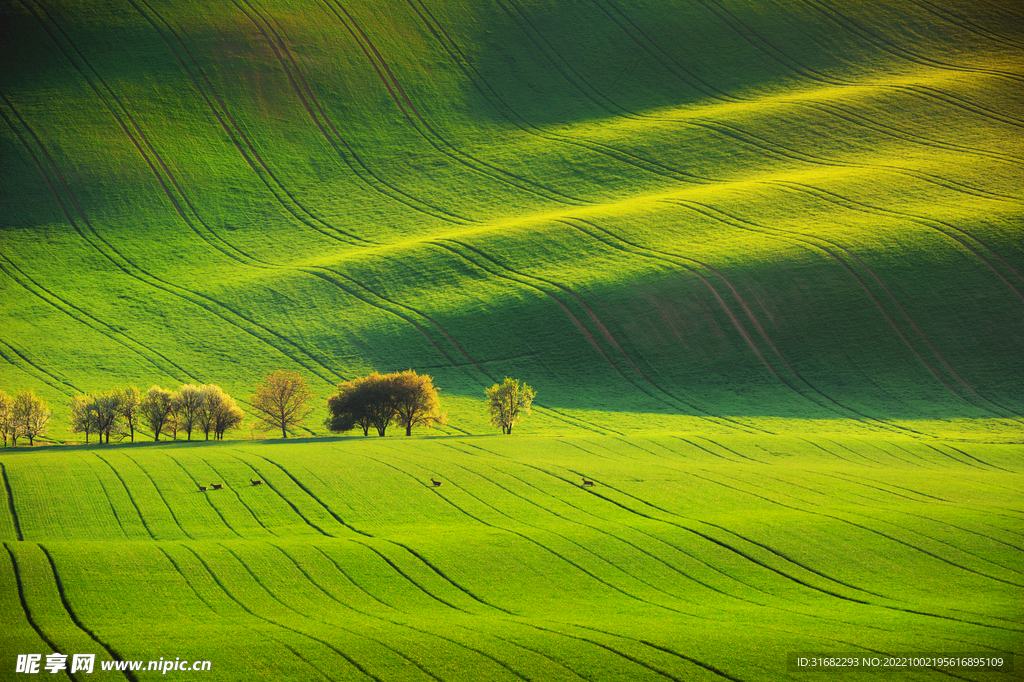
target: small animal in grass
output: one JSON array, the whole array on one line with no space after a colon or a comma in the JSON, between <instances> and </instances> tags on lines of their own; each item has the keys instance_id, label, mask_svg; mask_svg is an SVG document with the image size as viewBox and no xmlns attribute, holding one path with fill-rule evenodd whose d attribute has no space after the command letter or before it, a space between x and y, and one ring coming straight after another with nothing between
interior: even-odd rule
<instances>
[{"instance_id":1,"label":"small animal in grass","mask_svg":"<svg viewBox=\"0 0 1024 682\"><path fill-rule=\"evenodd\" d=\"M443 483L432 478L431 479L431 480L433 487L440 487Z\"/></svg>"},{"instance_id":2,"label":"small animal in grass","mask_svg":"<svg viewBox=\"0 0 1024 682\"><path fill-rule=\"evenodd\" d=\"M250 479L251 485L254 486L262 485L262 480L258 480Z\"/></svg>"},{"instance_id":3,"label":"small animal in grass","mask_svg":"<svg viewBox=\"0 0 1024 682\"><path fill-rule=\"evenodd\" d=\"M594 486L594 482L589 480L584 477L583 477L582 481L582 485L585 486Z\"/></svg>"},{"instance_id":4,"label":"small animal in grass","mask_svg":"<svg viewBox=\"0 0 1024 682\"><path fill-rule=\"evenodd\" d=\"M208 490L207 486L198 486L200 492L204 492Z\"/></svg>"},{"instance_id":5,"label":"small animal in grass","mask_svg":"<svg viewBox=\"0 0 1024 682\"><path fill-rule=\"evenodd\" d=\"M222 489L223 485L224 484L213 484L211 483L209 487L213 490L218 490Z\"/></svg>"}]
</instances>

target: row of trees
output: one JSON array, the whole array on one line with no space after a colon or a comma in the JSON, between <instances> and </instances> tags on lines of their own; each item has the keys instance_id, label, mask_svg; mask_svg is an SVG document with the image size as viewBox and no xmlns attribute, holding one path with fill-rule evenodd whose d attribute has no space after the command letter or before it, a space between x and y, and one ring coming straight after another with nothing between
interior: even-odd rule
<instances>
[{"instance_id":1,"label":"row of trees","mask_svg":"<svg viewBox=\"0 0 1024 682\"><path fill-rule=\"evenodd\" d=\"M346 432L358 427L367 435L372 426L380 436L384 436L387 428L391 423L396 422L405 428L407 437L414 426L430 427L436 424L447 424L447 415L441 412L436 388L431 377L409 370L383 375L376 372L338 385L338 393L328 399L329 416L323 424L332 432Z\"/></svg>"},{"instance_id":2,"label":"row of trees","mask_svg":"<svg viewBox=\"0 0 1024 682\"><path fill-rule=\"evenodd\" d=\"M245 416L233 398L218 386L185 384L174 392L154 385L143 395L133 386L74 396L70 404L71 432L85 434L85 443L95 433L102 442L110 443L111 435L134 442L136 431L147 428L159 442L161 434L170 434L175 441L181 431L190 442L194 432L221 441L227 431L241 427ZM338 385L338 393L328 399L329 416L324 424L331 432L347 432L359 427L365 437L373 427L382 438L391 423L398 423L409 437L413 428L447 424L447 415L441 412L437 389L431 377L409 370L383 375L376 372ZM284 439L307 418L313 409L307 405L312 396L301 375L295 372L276 371L259 384L249 399L258 425L263 430L280 430ZM13 400L0 390L0 431L6 448L9 438L16 447L19 436L27 437L31 446L35 438L46 433L51 414L45 403L30 390L18 394ZM531 387L507 376L503 382L485 390L492 424L506 435L529 413L536 392Z\"/></svg>"},{"instance_id":3,"label":"row of trees","mask_svg":"<svg viewBox=\"0 0 1024 682\"><path fill-rule=\"evenodd\" d=\"M170 432L176 441L179 431L184 432L190 441L194 432L202 432L208 441L211 431L216 439L221 439L227 430L240 427L245 416L233 399L218 386L185 384L174 392L155 385L142 396L135 386L75 396L71 403L71 432L84 433L87 444L91 434L96 434L109 445L111 434L134 440L136 430L144 425L154 434L154 440L159 441L161 433Z\"/></svg>"},{"instance_id":4,"label":"row of trees","mask_svg":"<svg viewBox=\"0 0 1024 682\"><path fill-rule=\"evenodd\" d=\"M18 393L13 399L4 392L0 390L0 432L5 448L10 438L13 446L17 446L18 437L26 437L29 441L29 446L33 445L34 439L46 433L51 415L46 403L31 390Z\"/></svg>"}]
</instances>

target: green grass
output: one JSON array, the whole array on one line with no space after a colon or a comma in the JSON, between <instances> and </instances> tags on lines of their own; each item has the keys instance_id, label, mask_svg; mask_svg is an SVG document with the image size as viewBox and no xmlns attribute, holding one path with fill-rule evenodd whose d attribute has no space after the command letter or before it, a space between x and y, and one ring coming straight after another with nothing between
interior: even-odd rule
<instances>
[{"instance_id":1,"label":"green grass","mask_svg":"<svg viewBox=\"0 0 1024 682\"><path fill-rule=\"evenodd\" d=\"M711 679L784 679L787 651L1021 650L1020 434L1024 404L1024 240L1022 236L1024 17L1013 2L748 0L471 0L319 1L5 0L0 18L0 390L35 389L55 410L49 442L67 442L70 396L127 384L217 383L244 404L259 379L278 368L303 372L318 406L300 435L324 436L325 400L341 379L410 368L433 376L450 422L430 439L249 441L210 444L18 449L1 453L9 505L0 515L3 653L60 650L137 658L185 655L213 661L214 679ZM511 438L489 437L482 390L510 375L537 388L536 409ZM204 496L194 486L216 479L229 487Z\"/></svg>"},{"instance_id":2,"label":"green grass","mask_svg":"<svg viewBox=\"0 0 1024 682\"><path fill-rule=\"evenodd\" d=\"M84 635L70 614L123 659L187 658L212 660L210 679L364 679L713 679L802 679L786 673L786 655L795 651L886 652L1019 650L1021 472L1019 447L817 435L763 438L676 434L646 438L456 437L402 441L367 439L20 450L2 457L16 520L4 509L4 567L5 653L41 651L37 631L66 651L106 653ZM225 482L225 489L200 493L194 482ZM580 487L581 475L596 481L593 488Z\"/></svg>"}]
</instances>

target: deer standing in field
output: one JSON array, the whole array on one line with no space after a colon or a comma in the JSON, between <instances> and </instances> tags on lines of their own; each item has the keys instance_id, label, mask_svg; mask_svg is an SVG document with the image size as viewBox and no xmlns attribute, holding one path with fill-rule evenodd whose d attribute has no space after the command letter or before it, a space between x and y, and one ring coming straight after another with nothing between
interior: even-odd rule
<instances>
[{"instance_id":1,"label":"deer standing in field","mask_svg":"<svg viewBox=\"0 0 1024 682\"><path fill-rule=\"evenodd\" d=\"M212 484L211 482L210 487L213 490L218 490L222 489L223 485L224 484Z\"/></svg>"},{"instance_id":2,"label":"deer standing in field","mask_svg":"<svg viewBox=\"0 0 1024 682\"><path fill-rule=\"evenodd\" d=\"M208 488L205 486L198 486L200 492L206 492Z\"/></svg>"},{"instance_id":3,"label":"deer standing in field","mask_svg":"<svg viewBox=\"0 0 1024 682\"><path fill-rule=\"evenodd\" d=\"M440 487L443 483L432 478L431 479L431 480L433 487Z\"/></svg>"},{"instance_id":4,"label":"deer standing in field","mask_svg":"<svg viewBox=\"0 0 1024 682\"><path fill-rule=\"evenodd\" d=\"M584 477L583 476L582 485L585 486L594 486L594 482L589 480Z\"/></svg>"},{"instance_id":5,"label":"deer standing in field","mask_svg":"<svg viewBox=\"0 0 1024 682\"><path fill-rule=\"evenodd\" d=\"M255 486L262 485L262 480L256 480L250 479L251 485Z\"/></svg>"}]
</instances>

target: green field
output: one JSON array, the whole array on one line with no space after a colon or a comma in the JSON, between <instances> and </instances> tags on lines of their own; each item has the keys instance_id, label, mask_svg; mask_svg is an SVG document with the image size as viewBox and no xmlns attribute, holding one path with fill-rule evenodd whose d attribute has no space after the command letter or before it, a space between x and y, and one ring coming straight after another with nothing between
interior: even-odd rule
<instances>
[{"instance_id":1,"label":"green field","mask_svg":"<svg viewBox=\"0 0 1024 682\"><path fill-rule=\"evenodd\" d=\"M1020 447L954 444L907 439L668 435L648 437L447 437L409 441L358 438L326 441L54 448L2 458L14 511L2 516L6 553L0 569L4 599L5 652L49 651L43 642L55 642L62 652L96 652L99 659L148 660L178 656L212 661L202 679L555 680L815 679L815 674L786 674L788 652L844 652L871 656L928 651L1021 651L1020 595L1024 587ZM961 679L1017 679L1004 673L959 673ZM199 492L195 483L226 482L223 490ZM841 674L840 679L880 679L877 672ZM940 679L918 671L896 679Z\"/></svg>"},{"instance_id":2,"label":"green field","mask_svg":"<svg viewBox=\"0 0 1024 682\"><path fill-rule=\"evenodd\" d=\"M0 451L8 504L0 516L0 679L33 679L13 672L18 653L95 653L104 660L179 656L212 661L210 672L167 674L225 679L732 679L880 679L884 673L792 673L785 668L788 652L1024 652L1024 110L1024 12L1010 0L224 0L0 0L0 391L36 390L55 412L44 447ZM246 411L255 384L274 369L301 371L316 396L316 410L293 442L261 441L250 419L232 442L85 446L68 428L71 396L126 385L220 384ZM381 439L327 439L325 401L341 380L408 369L433 376L449 425ZM505 438L488 425L483 390L508 375L537 388L533 414ZM1013 679L1005 673L956 672L968 680ZM946 679L949 673L906 672L899 679ZM217 479L227 487L201 494L195 486Z\"/></svg>"}]
</instances>

